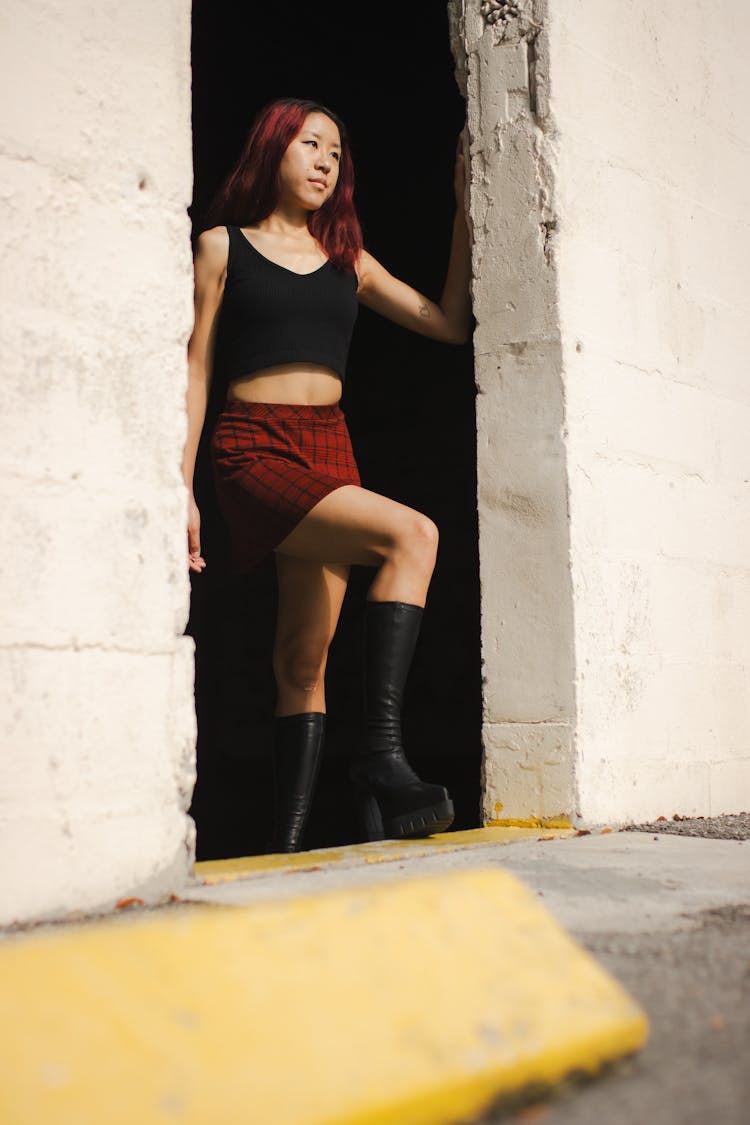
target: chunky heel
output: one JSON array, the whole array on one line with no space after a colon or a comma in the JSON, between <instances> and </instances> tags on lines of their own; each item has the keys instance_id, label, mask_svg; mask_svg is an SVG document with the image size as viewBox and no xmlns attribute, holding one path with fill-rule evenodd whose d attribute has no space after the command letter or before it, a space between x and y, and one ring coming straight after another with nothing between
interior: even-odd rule
<instances>
[{"instance_id":1,"label":"chunky heel","mask_svg":"<svg viewBox=\"0 0 750 1125\"><path fill-rule=\"evenodd\" d=\"M359 791L357 795L357 810L365 841L378 841L386 839L384 827L379 805L374 795Z\"/></svg>"},{"instance_id":2,"label":"chunky heel","mask_svg":"<svg viewBox=\"0 0 750 1125\"><path fill-rule=\"evenodd\" d=\"M382 788L374 777L371 789L363 780L354 781L357 812L365 841L370 841L411 837L424 837L445 831L452 825L455 815L453 803L445 787L420 782L415 786L403 785L399 787L393 785Z\"/></svg>"}]
</instances>

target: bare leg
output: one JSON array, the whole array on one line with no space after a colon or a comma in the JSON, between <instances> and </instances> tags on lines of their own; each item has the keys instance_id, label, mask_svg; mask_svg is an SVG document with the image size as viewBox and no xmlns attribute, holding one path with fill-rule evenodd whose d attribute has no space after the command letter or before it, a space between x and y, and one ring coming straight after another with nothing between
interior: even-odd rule
<instances>
[{"instance_id":1,"label":"bare leg","mask_svg":"<svg viewBox=\"0 0 750 1125\"><path fill-rule=\"evenodd\" d=\"M285 555L307 560L335 560L340 565L359 564L379 567L368 595L365 635L366 716L364 737L350 768L350 778L355 784L366 839L376 839L429 834L450 827L455 813L445 787L421 781L410 767L401 744L400 712L402 695L417 638L424 603L435 563L438 535L436 526L426 516L394 501L356 486L341 486L318 503L277 549L277 559Z\"/></svg>"},{"instance_id":2,"label":"bare leg","mask_svg":"<svg viewBox=\"0 0 750 1125\"><path fill-rule=\"evenodd\" d=\"M276 554L279 598L273 664L277 687L276 715L281 716L312 712L326 712L324 679L328 648L335 632L348 580L349 566L342 564L325 564L280 554Z\"/></svg>"},{"instance_id":3,"label":"bare leg","mask_svg":"<svg viewBox=\"0 0 750 1125\"><path fill-rule=\"evenodd\" d=\"M424 606L435 563L439 531L428 517L409 507L370 491L353 485L345 485L336 489L316 504L277 549L277 556L290 556L310 562L366 565L380 567L367 595L370 601L398 601Z\"/></svg>"},{"instance_id":4,"label":"bare leg","mask_svg":"<svg viewBox=\"0 0 750 1125\"><path fill-rule=\"evenodd\" d=\"M324 680L328 649L336 628L348 578L348 566L341 564L323 564L277 554L276 559L279 591L276 636L273 655L273 664L277 685L277 704L274 725L274 833L272 852L300 851L319 773L326 728Z\"/></svg>"}]
</instances>

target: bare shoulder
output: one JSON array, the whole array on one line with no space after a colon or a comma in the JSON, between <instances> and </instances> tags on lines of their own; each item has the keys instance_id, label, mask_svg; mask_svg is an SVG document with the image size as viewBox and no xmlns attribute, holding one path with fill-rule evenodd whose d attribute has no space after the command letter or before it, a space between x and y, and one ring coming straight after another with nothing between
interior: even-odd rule
<instances>
[{"instance_id":1,"label":"bare shoulder","mask_svg":"<svg viewBox=\"0 0 750 1125\"><path fill-rule=\"evenodd\" d=\"M358 293L361 293L367 289L378 276L386 273L383 267L371 253L363 248L360 253L357 259L355 268L358 281Z\"/></svg>"},{"instance_id":2,"label":"bare shoulder","mask_svg":"<svg viewBox=\"0 0 750 1125\"><path fill-rule=\"evenodd\" d=\"M200 232L196 245L195 260L196 268L207 274L220 275L226 271L228 258L229 238L226 226L216 226Z\"/></svg>"}]
</instances>

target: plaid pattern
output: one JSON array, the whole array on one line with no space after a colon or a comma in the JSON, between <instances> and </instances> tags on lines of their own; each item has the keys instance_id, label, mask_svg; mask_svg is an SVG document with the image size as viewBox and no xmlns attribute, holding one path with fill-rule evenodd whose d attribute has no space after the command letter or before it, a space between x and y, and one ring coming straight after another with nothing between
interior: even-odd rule
<instances>
[{"instance_id":1,"label":"plaid pattern","mask_svg":"<svg viewBox=\"0 0 750 1125\"><path fill-rule=\"evenodd\" d=\"M334 489L347 484L361 485L344 414L338 404L320 405L260 403L228 400L217 422L211 441L211 460L219 505L228 527L230 540L230 567L235 573L249 569L261 561L284 539L315 504Z\"/></svg>"}]
</instances>

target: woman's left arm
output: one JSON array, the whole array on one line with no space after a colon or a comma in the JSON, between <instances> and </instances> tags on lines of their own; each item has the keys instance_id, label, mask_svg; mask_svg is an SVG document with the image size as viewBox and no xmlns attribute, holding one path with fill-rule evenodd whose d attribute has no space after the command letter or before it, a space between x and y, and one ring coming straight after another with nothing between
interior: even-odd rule
<instances>
[{"instance_id":1,"label":"woman's left arm","mask_svg":"<svg viewBox=\"0 0 750 1125\"><path fill-rule=\"evenodd\" d=\"M469 235L465 217L464 196L464 160L461 140L458 142L454 175L454 184L457 208L454 221L448 270L439 304L430 300L414 288L390 274L371 254L363 250L358 265L359 285L357 295L362 304L402 326L441 342L460 344L468 340L471 321L471 300L470 296L471 258Z\"/></svg>"}]
</instances>

